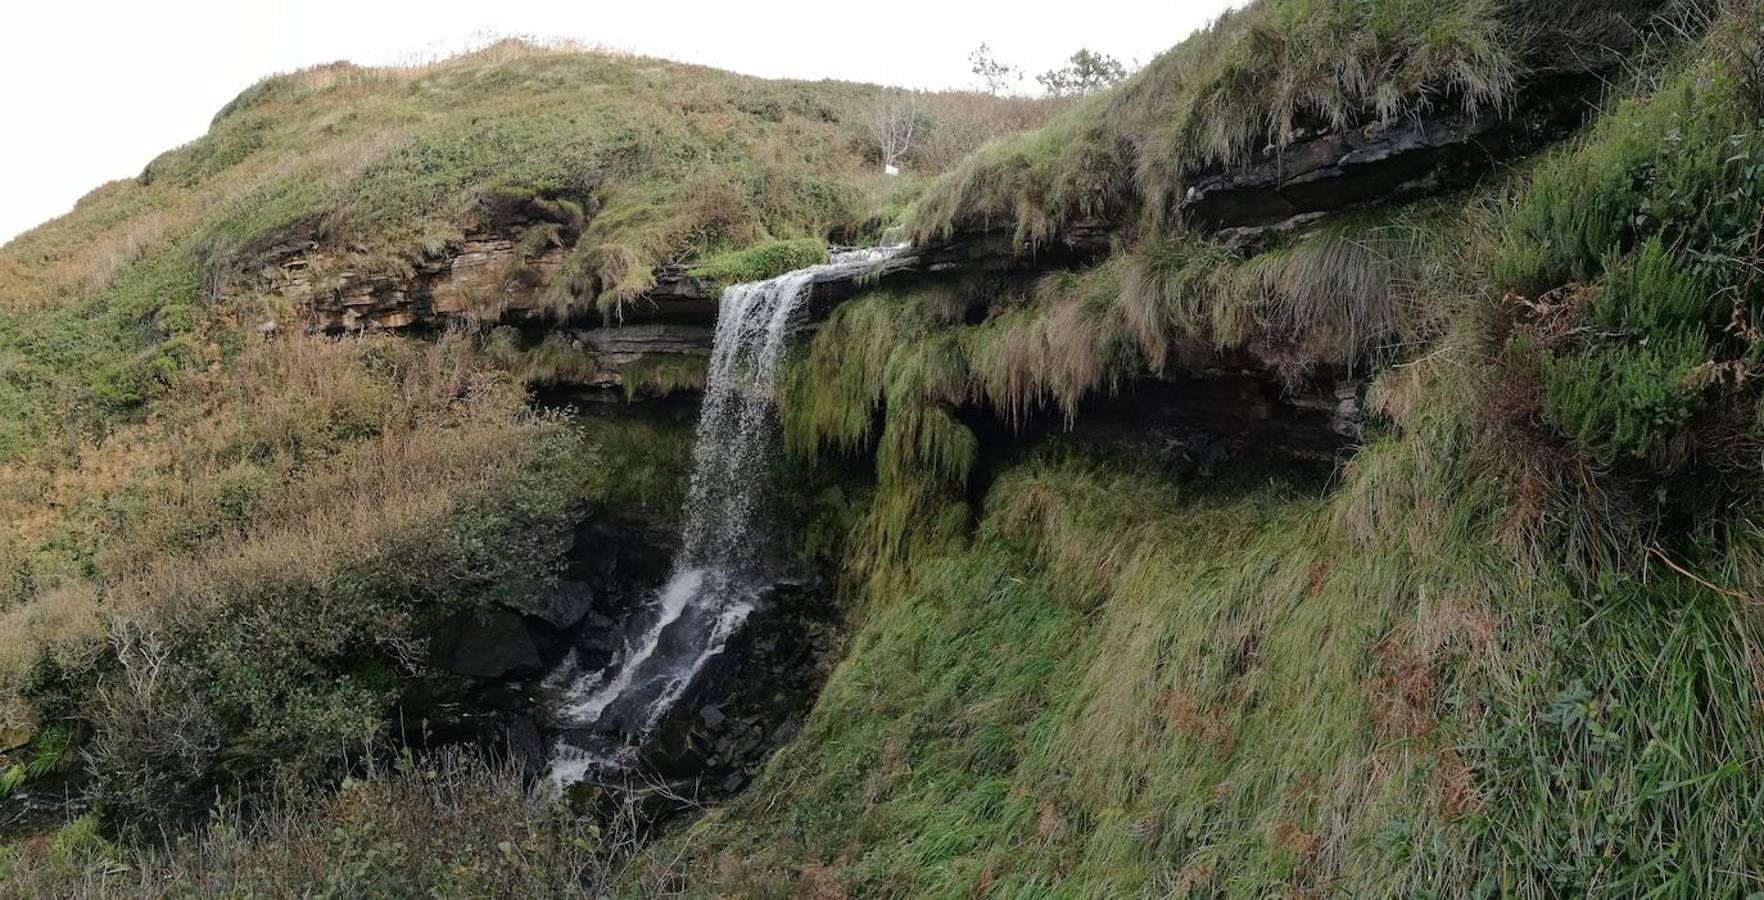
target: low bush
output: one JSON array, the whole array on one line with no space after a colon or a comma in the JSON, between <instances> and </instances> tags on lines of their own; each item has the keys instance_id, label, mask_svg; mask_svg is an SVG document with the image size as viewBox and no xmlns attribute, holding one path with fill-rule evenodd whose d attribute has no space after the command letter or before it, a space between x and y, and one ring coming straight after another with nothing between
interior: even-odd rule
<instances>
[{"instance_id":1,"label":"low bush","mask_svg":"<svg viewBox=\"0 0 1764 900\"><path fill-rule=\"evenodd\" d=\"M157 843L115 844L105 839L92 818L77 819L47 838L0 850L0 884L12 895L87 898L424 896L446 898L599 896L633 844L633 834L617 820L596 823L571 812L558 797L532 793L518 769L473 755L444 753L401 758L394 766L350 779L338 791L220 807L201 830Z\"/></svg>"},{"instance_id":2,"label":"low bush","mask_svg":"<svg viewBox=\"0 0 1764 900\"><path fill-rule=\"evenodd\" d=\"M1650 95L1623 103L1578 145L1542 163L1512 210L1496 272L1504 285L1524 298L1534 298L1523 327L1548 355L1544 415L1548 423L1599 461L1640 460L1661 471L1678 470L1700 455L1719 467L1730 463L1755 441L1734 439L1752 429L1748 381L1763 343L1756 323L1764 308L1764 280L1757 276L1764 245L1764 127L1740 95L1739 75L1720 52L1692 63ZM1728 410L1712 419L1702 413L1715 409Z\"/></svg>"}]
</instances>

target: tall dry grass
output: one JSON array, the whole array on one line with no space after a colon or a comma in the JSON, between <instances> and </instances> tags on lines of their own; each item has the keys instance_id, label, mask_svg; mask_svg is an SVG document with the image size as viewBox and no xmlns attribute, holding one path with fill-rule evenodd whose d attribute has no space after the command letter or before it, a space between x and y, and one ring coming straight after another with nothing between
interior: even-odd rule
<instances>
[{"instance_id":1,"label":"tall dry grass","mask_svg":"<svg viewBox=\"0 0 1764 900\"><path fill-rule=\"evenodd\" d=\"M525 477L549 423L527 409L524 392L477 357L463 336L425 345L390 337L330 338L294 336L261 341L246 349L232 369L201 385L189 385L159 420L122 429L90 450L88 465L59 473L42 498L48 511L9 522L11 575L28 574L26 593L0 614L5 664L0 683L16 726L30 718L18 696L40 660L48 658L67 671L80 671L105 650L111 628L142 619L198 622L228 597L251 596L255 585L272 582L320 584L433 528L471 499ZM46 549L71 540L77 565Z\"/></svg>"},{"instance_id":2,"label":"tall dry grass","mask_svg":"<svg viewBox=\"0 0 1764 900\"><path fill-rule=\"evenodd\" d=\"M0 853L0 885L16 896L101 898L382 896L554 898L600 896L636 840L620 819L600 824L569 810L559 798L532 790L518 766L480 755L455 751L400 758L394 765L374 768L334 793L284 795L252 804L223 804L195 835L122 846L104 838L91 819L78 819L49 836Z\"/></svg>"}]
</instances>

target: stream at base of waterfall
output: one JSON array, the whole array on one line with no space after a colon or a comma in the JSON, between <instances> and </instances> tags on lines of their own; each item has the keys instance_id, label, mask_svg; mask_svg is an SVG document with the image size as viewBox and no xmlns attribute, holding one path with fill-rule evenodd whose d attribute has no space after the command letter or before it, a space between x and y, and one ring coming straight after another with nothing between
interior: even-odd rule
<instances>
[{"instance_id":1,"label":"stream at base of waterfall","mask_svg":"<svg viewBox=\"0 0 1764 900\"><path fill-rule=\"evenodd\" d=\"M570 733L552 749L550 778L563 787L598 771L629 769L637 748L746 620L769 585L760 544L768 537L759 519L759 505L769 461L779 441L775 407L776 382L781 354L817 277L864 271L897 253L896 247L838 252L826 263L763 281L729 286L722 294L693 455L693 468L683 514L683 540L668 581L625 623L622 651L608 666L585 672L572 652L545 682L556 698L549 714L553 724Z\"/></svg>"}]
</instances>

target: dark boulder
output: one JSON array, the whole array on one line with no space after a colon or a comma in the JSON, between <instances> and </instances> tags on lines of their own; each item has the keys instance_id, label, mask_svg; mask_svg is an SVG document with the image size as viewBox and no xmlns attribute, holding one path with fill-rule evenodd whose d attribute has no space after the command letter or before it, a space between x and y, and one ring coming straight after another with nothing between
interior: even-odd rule
<instances>
[{"instance_id":1,"label":"dark boulder","mask_svg":"<svg viewBox=\"0 0 1764 900\"><path fill-rule=\"evenodd\" d=\"M525 622L519 615L502 609L456 615L432 638L431 653L435 666L447 672L483 679L504 679L536 675L541 671L542 665L539 652Z\"/></svg>"},{"instance_id":2,"label":"dark boulder","mask_svg":"<svg viewBox=\"0 0 1764 900\"><path fill-rule=\"evenodd\" d=\"M565 578L559 581L551 591L507 602L509 608L521 614L538 620L558 629L570 629L583 620L594 606L596 596L593 587L584 581Z\"/></svg>"}]
</instances>

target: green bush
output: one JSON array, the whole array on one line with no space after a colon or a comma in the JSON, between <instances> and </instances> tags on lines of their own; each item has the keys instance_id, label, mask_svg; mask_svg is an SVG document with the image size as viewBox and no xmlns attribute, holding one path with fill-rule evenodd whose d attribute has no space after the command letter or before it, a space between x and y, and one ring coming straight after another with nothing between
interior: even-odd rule
<instances>
[{"instance_id":1,"label":"green bush","mask_svg":"<svg viewBox=\"0 0 1764 900\"><path fill-rule=\"evenodd\" d=\"M1507 219L1505 244L1495 268L1502 285L1528 296L1540 296L1577 282L1591 285L1592 299L1578 328L1550 351L1544 406L1545 420L1597 458L1644 457L1670 469L1683 464L1686 431L1719 390L1733 390L1732 367L1756 363L1764 342L1755 324L1764 310L1764 280L1756 276L1764 233L1764 124L1745 106L1729 64L1719 58L1695 61L1651 96L1624 102L1577 147L1555 156L1539 167ZM1662 456L1668 443L1680 450Z\"/></svg>"},{"instance_id":2,"label":"green bush","mask_svg":"<svg viewBox=\"0 0 1764 900\"><path fill-rule=\"evenodd\" d=\"M1548 361L1544 418L1598 458L1608 461L1621 454L1644 459L1685 426L1702 404L1708 379L1698 380L1698 369L1713 364L1710 342L1715 318L1726 313L1719 295L1709 290L1653 237L1629 261L1605 261L1606 281L1592 302L1587 319L1598 334L1584 345Z\"/></svg>"},{"instance_id":3,"label":"green bush","mask_svg":"<svg viewBox=\"0 0 1764 900\"><path fill-rule=\"evenodd\" d=\"M1700 404L1701 392L1693 383L1695 369L1707 359L1700 336L1656 337L1649 345L1613 347L1595 352L1577 353L1549 360L1545 368L1549 378L1544 407L1544 418L1595 457L1608 462L1620 455L1644 459L1685 426Z\"/></svg>"}]
</instances>

